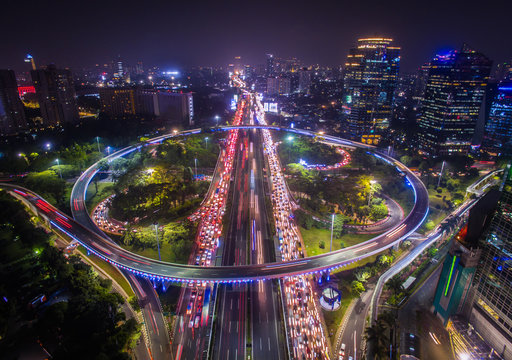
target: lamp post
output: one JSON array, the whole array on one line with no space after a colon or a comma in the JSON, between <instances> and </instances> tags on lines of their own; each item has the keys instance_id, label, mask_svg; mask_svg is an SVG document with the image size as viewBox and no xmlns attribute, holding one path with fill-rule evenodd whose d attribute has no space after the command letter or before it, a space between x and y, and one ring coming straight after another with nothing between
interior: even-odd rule
<instances>
[{"instance_id":1,"label":"lamp post","mask_svg":"<svg viewBox=\"0 0 512 360\"><path fill-rule=\"evenodd\" d=\"M373 185L377 182L374 180L370 180L370 188L368 200L368 206L370 206L371 199L373 195Z\"/></svg>"},{"instance_id":2,"label":"lamp post","mask_svg":"<svg viewBox=\"0 0 512 360\"><path fill-rule=\"evenodd\" d=\"M205 138L205 145L206 143L205 147L207 150L208 144L208 139L210 138L206 137Z\"/></svg>"},{"instance_id":3,"label":"lamp post","mask_svg":"<svg viewBox=\"0 0 512 360\"><path fill-rule=\"evenodd\" d=\"M98 152L102 152L100 150L99 140L99 137L97 136L96 138L98 150Z\"/></svg>"},{"instance_id":4,"label":"lamp post","mask_svg":"<svg viewBox=\"0 0 512 360\"><path fill-rule=\"evenodd\" d=\"M107 156L111 155L110 154L110 146L107 146L106 151L107 149Z\"/></svg>"},{"instance_id":5,"label":"lamp post","mask_svg":"<svg viewBox=\"0 0 512 360\"><path fill-rule=\"evenodd\" d=\"M215 115L216 125L217 128L218 126L219 118L221 118L217 115Z\"/></svg>"},{"instance_id":6,"label":"lamp post","mask_svg":"<svg viewBox=\"0 0 512 360\"><path fill-rule=\"evenodd\" d=\"M59 172L60 179L62 179L62 175L60 165L60 163L58 157L56 160Z\"/></svg>"},{"instance_id":7,"label":"lamp post","mask_svg":"<svg viewBox=\"0 0 512 360\"><path fill-rule=\"evenodd\" d=\"M158 224L156 221L153 225L155 226L155 231L157 243L157 246L159 259L161 262L161 256L159 243L158 228Z\"/></svg>"},{"instance_id":8,"label":"lamp post","mask_svg":"<svg viewBox=\"0 0 512 360\"><path fill-rule=\"evenodd\" d=\"M195 169L195 176L197 180L197 158L194 159Z\"/></svg>"},{"instance_id":9,"label":"lamp post","mask_svg":"<svg viewBox=\"0 0 512 360\"><path fill-rule=\"evenodd\" d=\"M333 229L334 225L335 214L333 212L332 216L331 225L331 232L330 243L330 247L329 252L332 252L333 233Z\"/></svg>"},{"instance_id":10,"label":"lamp post","mask_svg":"<svg viewBox=\"0 0 512 360\"><path fill-rule=\"evenodd\" d=\"M291 153L291 145L288 149L288 161L290 161ZM292 143L294 138L292 137L294 136L288 136L287 139L290 143Z\"/></svg>"},{"instance_id":11,"label":"lamp post","mask_svg":"<svg viewBox=\"0 0 512 360\"><path fill-rule=\"evenodd\" d=\"M445 161L443 161L441 169L439 176L438 182L437 184L437 188L439 188L442 177L442 176L444 169L445 165Z\"/></svg>"}]
</instances>

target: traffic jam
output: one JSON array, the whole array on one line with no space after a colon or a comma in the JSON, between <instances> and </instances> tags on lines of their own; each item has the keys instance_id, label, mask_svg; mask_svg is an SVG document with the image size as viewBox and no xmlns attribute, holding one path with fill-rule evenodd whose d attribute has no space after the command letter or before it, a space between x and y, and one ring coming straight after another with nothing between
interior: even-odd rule
<instances>
[{"instance_id":1,"label":"traffic jam","mask_svg":"<svg viewBox=\"0 0 512 360\"><path fill-rule=\"evenodd\" d=\"M287 325L288 335L291 343L294 358L303 358L312 359L320 357L325 359L328 355L328 349L326 339L320 319L320 313L313 295L311 280L304 275L285 278L283 282L287 313ZM264 150L269 162L272 188L271 195L275 223L280 245L281 254L283 261L290 261L305 257L298 234L298 229L294 223L291 205L277 153L276 148L269 130L263 129ZM260 124L266 125L262 104L256 100L257 118Z\"/></svg>"},{"instance_id":2,"label":"traffic jam","mask_svg":"<svg viewBox=\"0 0 512 360\"><path fill-rule=\"evenodd\" d=\"M210 192L206 200L196 212L189 216L190 221L199 221L197 243L193 257L192 264L199 266L209 266L215 264L215 256L216 250L219 245L219 237L222 232L222 220L225 210L228 191L234 160L239 131L237 130L230 130L227 137L226 146L221 152L218 167L219 178L217 182L210 187ZM206 283L198 282L189 284L191 290L186 309L185 316L181 318L180 323L179 331L183 332L185 324L190 328L197 329L199 326L206 325L208 321L208 309L210 297L210 288L206 286ZM242 100L239 105L233 121L233 125L239 125L241 121L246 101ZM185 322L184 317L188 317L189 321Z\"/></svg>"}]
</instances>

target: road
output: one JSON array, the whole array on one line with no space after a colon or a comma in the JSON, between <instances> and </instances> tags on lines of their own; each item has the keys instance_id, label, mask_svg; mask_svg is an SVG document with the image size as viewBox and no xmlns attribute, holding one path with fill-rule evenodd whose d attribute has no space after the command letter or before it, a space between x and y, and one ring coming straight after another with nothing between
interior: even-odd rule
<instances>
[{"instance_id":1,"label":"road","mask_svg":"<svg viewBox=\"0 0 512 360\"><path fill-rule=\"evenodd\" d=\"M284 326L280 310L282 306L278 290L279 283L275 280L272 281L259 281L250 285L252 340L252 359L286 359L285 348L286 340L283 332ZM254 175L254 195L251 204L251 220L254 220L254 231L251 235L251 263L256 264L268 263L276 261L275 250L275 243L270 231L268 221L272 221L272 214L268 214L265 199L270 194L270 185L267 176L269 169L263 155L263 144L261 130L249 130L250 143L249 151L254 160L251 166L251 171Z\"/></svg>"},{"instance_id":2,"label":"road","mask_svg":"<svg viewBox=\"0 0 512 360\"><path fill-rule=\"evenodd\" d=\"M280 278L288 276L332 270L380 252L392 246L414 232L423 222L428 212L428 192L419 178L402 164L384 154L375 153L373 154L396 167L405 177L405 181L410 184L415 196L415 203L412 210L408 215L398 226L387 232L363 243L339 250L309 258L295 260L284 263L259 264L243 265L238 267L226 266L204 267L189 265L166 263L131 253L112 243L106 237L88 229L62 213L55 210L49 213L38 212L52 221L57 217L63 218L70 227L66 229L54 222L53 226L73 237L95 254L117 266L158 281L202 281L225 282ZM79 190L90 180L91 173L86 171L79 179L75 185L78 190L73 189L72 196L72 209L76 208L85 207L83 191ZM331 142L339 144L359 144L347 140L326 136ZM277 128L272 126L224 126L223 129L248 128ZM24 200L31 202L44 201L37 194L31 193ZM86 215L78 215L76 220L93 223L91 219ZM302 134L305 130L287 129ZM9 184L3 184L2 187L9 187ZM366 144L360 144L366 149Z\"/></svg>"}]
</instances>

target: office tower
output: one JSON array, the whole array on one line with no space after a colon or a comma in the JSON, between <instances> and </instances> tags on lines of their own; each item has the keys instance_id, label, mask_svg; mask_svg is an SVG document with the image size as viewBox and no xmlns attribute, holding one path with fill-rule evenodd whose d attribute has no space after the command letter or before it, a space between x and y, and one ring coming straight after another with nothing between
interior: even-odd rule
<instances>
[{"instance_id":1,"label":"office tower","mask_svg":"<svg viewBox=\"0 0 512 360\"><path fill-rule=\"evenodd\" d=\"M290 78L281 76L281 77L278 78L279 82L279 95L289 95L291 92L291 82Z\"/></svg>"},{"instance_id":2,"label":"office tower","mask_svg":"<svg viewBox=\"0 0 512 360\"><path fill-rule=\"evenodd\" d=\"M298 88L298 92L304 94L308 94L310 93L311 81L311 71L306 68L301 68L298 73L299 75Z\"/></svg>"},{"instance_id":3,"label":"office tower","mask_svg":"<svg viewBox=\"0 0 512 360\"><path fill-rule=\"evenodd\" d=\"M244 74L246 79L249 79L253 77L254 75L254 69L249 65L245 65L244 68Z\"/></svg>"},{"instance_id":4,"label":"office tower","mask_svg":"<svg viewBox=\"0 0 512 360\"><path fill-rule=\"evenodd\" d=\"M41 113L43 120L43 126L57 126L66 123L74 123L80 120L79 118L73 79L71 71L67 69L57 69L53 64L44 69L32 70L31 75L40 107Z\"/></svg>"},{"instance_id":5,"label":"office tower","mask_svg":"<svg viewBox=\"0 0 512 360\"><path fill-rule=\"evenodd\" d=\"M154 115L163 120L167 126L181 126L186 127L194 125L194 119L193 98L192 93L176 93L165 91L158 91L153 95L155 107Z\"/></svg>"},{"instance_id":6,"label":"office tower","mask_svg":"<svg viewBox=\"0 0 512 360\"><path fill-rule=\"evenodd\" d=\"M267 57L266 62L266 77L268 78L273 76L276 74L275 67L275 60L274 55L270 54L267 54L266 57Z\"/></svg>"},{"instance_id":7,"label":"office tower","mask_svg":"<svg viewBox=\"0 0 512 360\"><path fill-rule=\"evenodd\" d=\"M434 156L464 155L468 153L475 131L483 98L488 80L492 63L488 58L464 45L460 51L454 50L444 54L439 54L435 56L428 66L428 74L421 116L418 123L420 130L418 135L419 139L419 149L423 154Z\"/></svg>"},{"instance_id":8,"label":"office tower","mask_svg":"<svg viewBox=\"0 0 512 360\"><path fill-rule=\"evenodd\" d=\"M469 292L481 254L481 250L467 247L458 241L454 241L444 261L442 271L437 286L433 304L434 312L442 321L445 326L449 319L453 315L461 313L468 297Z\"/></svg>"},{"instance_id":9,"label":"office tower","mask_svg":"<svg viewBox=\"0 0 512 360\"><path fill-rule=\"evenodd\" d=\"M347 59L344 80L344 97L343 102L347 109L349 133L352 137L356 138L373 133L381 133L389 127L392 111L392 101L399 70L400 56L400 48L392 45L393 40L386 38L364 38L358 40L357 46L350 50Z\"/></svg>"},{"instance_id":10,"label":"office tower","mask_svg":"<svg viewBox=\"0 0 512 360\"><path fill-rule=\"evenodd\" d=\"M20 99L15 74L13 70L0 70L0 135L6 135L15 134L27 128L27 122L25 116L23 105Z\"/></svg>"},{"instance_id":11,"label":"office tower","mask_svg":"<svg viewBox=\"0 0 512 360\"><path fill-rule=\"evenodd\" d=\"M482 148L487 151L496 155L512 156L512 80L504 80L498 85L497 92L491 105L488 119L485 128L484 141L483 139Z\"/></svg>"},{"instance_id":12,"label":"office tower","mask_svg":"<svg viewBox=\"0 0 512 360\"><path fill-rule=\"evenodd\" d=\"M36 70L36 66L35 61L31 55L29 54L27 54L24 61L25 63L29 63L30 65L30 70Z\"/></svg>"},{"instance_id":13,"label":"office tower","mask_svg":"<svg viewBox=\"0 0 512 360\"><path fill-rule=\"evenodd\" d=\"M507 62L501 63L496 66L496 69L493 77L494 79L495 80L499 82L508 79L512 79L512 61Z\"/></svg>"},{"instance_id":14,"label":"office tower","mask_svg":"<svg viewBox=\"0 0 512 360\"><path fill-rule=\"evenodd\" d=\"M115 62L115 66L114 77L122 79L124 76L123 62L122 61L120 55L118 55L118 58L116 64Z\"/></svg>"},{"instance_id":15,"label":"office tower","mask_svg":"<svg viewBox=\"0 0 512 360\"><path fill-rule=\"evenodd\" d=\"M194 119L193 98L192 93L175 93L167 91L158 91L153 89L117 88L101 88L99 91L102 111L113 117L118 117L140 115L150 115L162 120L168 125L174 125L186 127L194 125Z\"/></svg>"},{"instance_id":16,"label":"office tower","mask_svg":"<svg viewBox=\"0 0 512 360\"><path fill-rule=\"evenodd\" d=\"M509 165L505 173L506 178L501 196L498 203L498 207L492 219L488 230L481 242L482 253L477 270L473 287L474 294L470 317L470 322L475 328L494 349L506 359L512 359L512 188L511 169Z\"/></svg>"},{"instance_id":17,"label":"office tower","mask_svg":"<svg viewBox=\"0 0 512 360\"><path fill-rule=\"evenodd\" d=\"M236 56L234 59L233 68L234 73L241 75L243 74L244 67L242 63L242 60L240 56Z\"/></svg>"},{"instance_id":18,"label":"office tower","mask_svg":"<svg viewBox=\"0 0 512 360\"><path fill-rule=\"evenodd\" d=\"M267 95L269 96L282 95L286 95L290 94L291 90L291 83L289 78L279 76L281 77L269 77L267 80Z\"/></svg>"},{"instance_id":19,"label":"office tower","mask_svg":"<svg viewBox=\"0 0 512 360\"><path fill-rule=\"evenodd\" d=\"M138 61L135 67L135 72L137 75L141 75L144 74L143 62L142 61Z\"/></svg>"},{"instance_id":20,"label":"office tower","mask_svg":"<svg viewBox=\"0 0 512 360\"><path fill-rule=\"evenodd\" d=\"M99 88L101 110L109 115L113 117L128 115L136 115L135 89L111 88Z\"/></svg>"},{"instance_id":21,"label":"office tower","mask_svg":"<svg viewBox=\"0 0 512 360\"><path fill-rule=\"evenodd\" d=\"M274 96L279 94L279 78L275 77L271 77L267 78L267 95L270 96Z\"/></svg>"}]
</instances>

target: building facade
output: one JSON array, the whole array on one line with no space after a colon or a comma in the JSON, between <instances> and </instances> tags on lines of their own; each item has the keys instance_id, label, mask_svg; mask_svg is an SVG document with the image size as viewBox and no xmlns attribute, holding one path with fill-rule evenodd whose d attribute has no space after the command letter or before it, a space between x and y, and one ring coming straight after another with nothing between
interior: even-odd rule
<instances>
[{"instance_id":1,"label":"building facade","mask_svg":"<svg viewBox=\"0 0 512 360\"><path fill-rule=\"evenodd\" d=\"M482 252L475 278L473 304L470 316L470 321L476 329L494 349L506 359L512 359L512 186L511 171L510 166L506 169L507 176L499 202L486 236L481 241Z\"/></svg>"},{"instance_id":2,"label":"building facade","mask_svg":"<svg viewBox=\"0 0 512 360\"><path fill-rule=\"evenodd\" d=\"M470 149L478 120L482 102L488 81L492 63L487 57L464 45L460 51L454 50L442 55L436 55L429 65L424 100L422 106L422 114L418 122L420 130L418 136L420 152L427 155L434 156L466 155Z\"/></svg>"},{"instance_id":3,"label":"building facade","mask_svg":"<svg viewBox=\"0 0 512 360\"><path fill-rule=\"evenodd\" d=\"M382 132L388 128L391 121L393 96L399 71L400 57L400 48L392 45L393 40L385 38L358 38L357 46L350 49L345 66L343 103L346 109L349 134L354 138L359 138L363 135Z\"/></svg>"},{"instance_id":4,"label":"building facade","mask_svg":"<svg viewBox=\"0 0 512 360\"><path fill-rule=\"evenodd\" d=\"M498 86L497 93L491 105L488 119L485 128L484 138L482 143L483 149L496 155L512 156L512 80L504 80Z\"/></svg>"},{"instance_id":5,"label":"building facade","mask_svg":"<svg viewBox=\"0 0 512 360\"><path fill-rule=\"evenodd\" d=\"M192 93L176 93L168 91L160 91L152 89L120 88L100 88L100 100L102 111L113 117L132 115L151 115L163 120L167 125L182 126L187 127L194 125L194 117L193 98Z\"/></svg>"},{"instance_id":6,"label":"building facade","mask_svg":"<svg viewBox=\"0 0 512 360\"><path fill-rule=\"evenodd\" d=\"M27 129L28 125L26 119L22 102L19 95L17 83L14 71L10 70L0 70L0 135L11 135Z\"/></svg>"},{"instance_id":7,"label":"building facade","mask_svg":"<svg viewBox=\"0 0 512 360\"><path fill-rule=\"evenodd\" d=\"M32 70L31 75L40 107L44 127L49 127L58 126L67 123L75 123L79 121L79 117L73 78L70 70L66 69L57 69L54 65L50 65L45 69Z\"/></svg>"}]
</instances>

